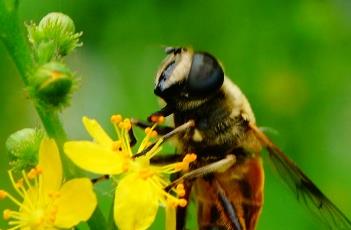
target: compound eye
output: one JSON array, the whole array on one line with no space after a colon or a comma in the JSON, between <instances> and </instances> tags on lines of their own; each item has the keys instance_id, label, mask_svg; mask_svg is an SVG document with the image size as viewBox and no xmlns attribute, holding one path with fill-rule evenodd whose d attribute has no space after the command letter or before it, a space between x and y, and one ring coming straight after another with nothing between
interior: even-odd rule
<instances>
[{"instance_id":1,"label":"compound eye","mask_svg":"<svg viewBox=\"0 0 351 230\"><path fill-rule=\"evenodd\" d=\"M222 86L224 79L224 74L223 70L215 58L209 54L205 53L194 53L191 68L188 77L188 89L190 94L198 95L202 95L204 94L213 92L217 90Z\"/></svg>"}]
</instances>

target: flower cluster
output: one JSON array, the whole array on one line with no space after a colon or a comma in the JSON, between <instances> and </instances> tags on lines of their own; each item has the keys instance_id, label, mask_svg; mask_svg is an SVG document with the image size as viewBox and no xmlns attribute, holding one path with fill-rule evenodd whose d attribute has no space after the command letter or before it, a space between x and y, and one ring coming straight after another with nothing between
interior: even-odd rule
<instances>
[{"instance_id":1,"label":"flower cluster","mask_svg":"<svg viewBox=\"0 0 351 230\"><path fill-rule=\"evenodd\" d=\"M147 229L154 220L160 204L167 207L186 206L187 202L183 197L185 194L184 185L178 184L169 191L164 190L170 183L168 176L173 173L188 169L190 163L196 159L196 154L188 154L184 157L183 161L161 166L151 164L150 160L158 154L162 148L163 138L158 136L155 130L156 124L149 128L145 129L146 136L142 141L136 153L145 153L137 157L133 152L130 145L130 139L128 133L132 126L130 119L124 119L119 115L113 115L111 119L118 137L116 141L109 137L96 120L83 117L83 123L86 129L93 139L93 141L73 141L67 142L64 146L64 150L68 157L77 165L83 169L98 174L107 174L113 177L117 182L117 186L115 191L114 212L114 219L118 227L123 230L136 229ZM140 210L144 210L140 218Z\"/></svg>"},{"instance_id":2,"label":"flower cluster","mask_svg":"<svg viewBox=\"0 0 351 230\"><path fill-rule=\"evenodd\" d=\"M77 47L82 46L82 43L78 41L82 34L82 32L75 33L75 26L73 20L68 16L62 13L56 12L52 12L42 18L38 25L33 22L27 25L28 35L29 42L30 42L35 50L35 59L40 63L44 63L49 61L55 58L59 58L65 56L71 52Z\"/></svg>"},{"instance_id":3,"label":"flower cluster","mask_svg":"<svg viewBox=\"0 0 351 230\"><path fill-rule=\"evenodd\" d=\"M0 190L0 199L9 198L14 204L18 206L17 210L7 209L3 211L3 218L8 221L10 226L9 230L21 229L38 230L52 229L71 228L81 222L89 219L96 206L97 202L91 181L87 178L78 178L67 181L63 183L61 161L55 141L51 139L44 138L41 143L39 153L39 164L28 172L22 171L22 177L16 181L12 171L9 171L10 179L17 196L13 195L5 190Z\"/></svg>"},{"instance_id":4,"label":"flower cluster","mask_svg":"<svg viewBox=\"0 0 351 230\"><path fill-rule=\"evenodd\" d=\"M64 57L71 53L76 48L81 46L82 44L79 40L83 32L76 32L73 20L68 16L62 13L52 12L42 18L38 25L33 22L27 25L28 38L32 48L32 54L35 65L28 77L28 91L31 97L34 99L38 106L46 108L46 109L59 110L68 105L70 101L73 92L77 86L77 79L74 72L67 67L64 62Z\"/></svg>"}]
</instances>

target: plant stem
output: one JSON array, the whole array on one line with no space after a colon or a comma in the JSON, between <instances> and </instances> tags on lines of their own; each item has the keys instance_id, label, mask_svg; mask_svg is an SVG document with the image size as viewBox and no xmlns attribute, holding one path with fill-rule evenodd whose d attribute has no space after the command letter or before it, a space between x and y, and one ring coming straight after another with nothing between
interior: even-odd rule
<instances>
[{"instance_id":1,"label":"plant stem","mask_svg":"<svg viewBox=\"0 0 351 230\"><path fill-rule=\"evenodd\" d=\"M18 0L0 0L0 38L3 42L15 63L20 74L20 76L25 85L28 86L28 78L32 72L36 67L33 61L29 47L27 43L26 36L24 35L23 28L18 18ZM67 138L66 134L57 112L39 106L35 106L39 116L48 135L50 137L55 139L59 147L60 151L65 166L65 171L68 177L80 176L76 169L76 166L71 163L63 153L62 147ZM91 230L100 229L106 229L106 221L102 214L101 210L97 207L91 218L88 222Z\"/></svg>"},{"instance_id":2,"label":"plant stem","mask_svg":"<svg viewBox=\"0 0 351 230\"><path fill-rule=\"evenodd\" d=\"M28 83L28 76L33 68L34 64L30 54L29 48L26 42L26 38L23 33L22 29L20 25L17 13L18 2L14 0L2 0L0 3L0 37L4 44L7 48L17 67L21 77L26 86Z\"/></svg>"},{"instance_id":3,"label":"plant stem","mask_svg":"<svg viewBox=\"0 0 351 230\"><path fill-rule=\"evenodd\" d=\"M33 61L22 26L20 25L17 13L18 2L14 0L0 0L0 37L4 44L7 48L9 53L14 61L20 74L20 76L26 87L28 86L28 78L32 72L36 67ZM45 109L44 107L35 106L44 127L49 137L54 138L61 149L64 142L66 141L67 137L60 120L57 112ZM69 162L65 162L71 167L76 168ZM65 160L61 150L60 152L64 160ZM73 176L72 174L67 176Z\"/></svg>"}]
</instances>

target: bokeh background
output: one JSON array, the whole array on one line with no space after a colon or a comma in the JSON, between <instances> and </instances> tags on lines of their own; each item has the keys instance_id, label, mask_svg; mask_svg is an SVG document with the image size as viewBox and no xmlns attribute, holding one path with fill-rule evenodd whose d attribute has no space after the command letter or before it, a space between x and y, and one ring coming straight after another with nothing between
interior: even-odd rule
<instances>
[{"instance_id":1,"label":"bokeh background","mask_svg":"<svg viewBox=\"0 0 351 230\"><path fill-rule=\"evenodd\" d=\"M207 1L164 1L160 0L134 1L36 0L21 0L19 15L23 21L38 20L49 12L60 11L71 16L75 22L77 30L85 31L82 39L85 45L68 58L68 64L81 78L81 87L74 95L71 107L63 111L62 118L70 138L88 138L81 123L81 116L86 115L97 118L110 132L109 116L117 112L130 116L144 118L159 107L153 92L153 83L156 70L164 56L163 45L188 46L214 54L224 65L226 74L241 87L249 99L257 117L258 124L275 131L269 133L275 141L350 218L351 216L351 179L350 175L351 155L351 2L347 0L282 0L250 1L245 0ZM0 187L8 187L5 141L12 132L27 127L36 127L40 125L40 121L24 89L15 67L4 46L0 45ZM258 226L258 230L293 229L322 229L322 225L302 206L297 202L294 195L283 184L268 162L265 161L266 172L265 205ZM97 188L104 196L100 197L104 211L108 212L108 201L112 196L112 188L102 186ZM163 229L162 213L151 229ZM0 201L0 210L9 204L5 201ZM0 219L0 228L6 228L4 222ZM191 213L190 219L195 219L195 214Z\"/></svg>"}]
</instances>

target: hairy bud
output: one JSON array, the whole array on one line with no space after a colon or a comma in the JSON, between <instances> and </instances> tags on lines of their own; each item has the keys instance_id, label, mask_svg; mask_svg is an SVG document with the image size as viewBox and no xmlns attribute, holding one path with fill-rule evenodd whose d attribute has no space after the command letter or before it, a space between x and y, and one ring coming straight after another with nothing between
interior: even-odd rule
<instances>
[{"instance_id":1,"label":"hairy bud","mask_svg":"<svg viewBox=\"0 0 351 230\"><path fill-rule=\"evenodd\" d=\"M25 128L14 133L10 135L6 142L6 148L8 152L9 156L10 168L16 171L27 170L36 166L38 159L38 152L41 141L44 135L43 131L37 129Z\"/></svg>"},{"instance_id":2,"label":"hairy bud","mask_svg":"<svg viewBox=\"0 0 351 230\"><path fill-rule=\"evenodd\" d=\"M75 26L73 20L68 16L62 13L53 12L47 15L40 21L38 25L34 23L27 25L29 40L32 44L36 55L35 56L37 60L40 64L54 60L58 60L62 57L67 55L77 47L81 46L83 44L79 42L79 38L83 33L75 33Z\"/></svg>"},{"instance_id":3,"label":"hairy bud","mask_svg":"<svg viewBox=\"0 0 351 230\"><path fill-rule=\"evenodd\" d=\"M30 93L35 100L40 103L38 105L44 105L48 108L61 108L69 103L75 81L73 74L64 64L57 62L50 62L39 67L35 73L31 76L30 81Z\"/></svg>"}]
</instances>

